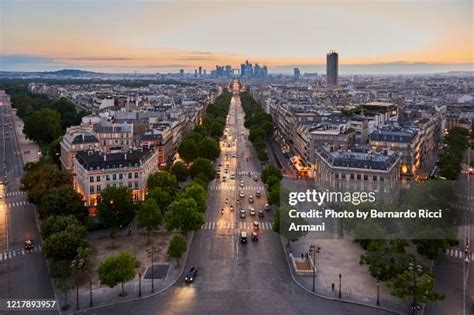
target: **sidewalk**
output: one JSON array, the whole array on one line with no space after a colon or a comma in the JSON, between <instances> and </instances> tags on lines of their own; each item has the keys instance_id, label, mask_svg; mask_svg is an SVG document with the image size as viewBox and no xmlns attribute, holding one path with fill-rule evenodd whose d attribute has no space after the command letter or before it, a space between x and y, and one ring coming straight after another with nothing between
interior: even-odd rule
<instances>
[{"instance_id":1,"label":"sidewalk","mask_svg":"<svg viewBox=\"0 0 474 315\"><path fill-rule=\"evenodd\" d=\"M405 303L396 298L391 295L389 290L384 283L380 283L380 306L376 306L377 292L377 281L369 273L367 266L359 264L360 256L364 251L350 240L342 239L318 239L316 240L305 237L300 240L290 244L289 250L296 257L300 257L301 253L307 253L311 244L314 243L321 248L320 252L316 254L316 262L315 293L331 299L338 299L339 287L339 274L342 274L341 283L341 300L399 312L403 314L409 309L409 303ZM299 276L292 270L295 281L308 290L312 292L313 284L313 276ZM334 291L331 289L334 282Z\"/></svg>"},{"instance_id":2,"label":"sidewalk","mask_svg":"<svg viewBox=\"0 0 474 315\"><path fill-rule=\"evenodd\" d=\"M20 153L22 157L24 165L29 162L34 162L38 161L40 157L39 153L40 151L39 147L34 141L27 139L23 133L23 129L24 123L17 115L16 117L16 111L12 111L12 117L14 120L15 131L20 149Z\"/></svg>"},{"instance_id":3,"label":"sidewalk","mask_svg":"<svg viewBox=\"0 0 474 315\"><path fill-rule=\"evenodd\" d=\"M73 288L68 291L68 303L71 307L67 310L60 313L65 314L69 314L80 313L87 310L142 299L161 293L169 288L177 282L183 273L186 263L190 245L191 245L194 233L190 233L187 239L188 248L178 267L175 260L169 259L165 261L156 260L153 265L169 264L169 269L164 279L154 279L154 291L152 294L152 280L144 278L144 271L141 275L141 280L137 272L134 279L124 284L124 288L127 293L126 297L120 297L121 288L120 284L113 288L101 285L99 281L90 283L86 281L81 284L79 288L79 301L80 309L76 310L76 287ZM64 293L55 288L60 308L64 305ZM92 296L93 306L90 307L91 290ZM141 298L139 295L140 281L141 283ZM141 267L150 267L150 264Z\"/></svg>"}]
</instances>

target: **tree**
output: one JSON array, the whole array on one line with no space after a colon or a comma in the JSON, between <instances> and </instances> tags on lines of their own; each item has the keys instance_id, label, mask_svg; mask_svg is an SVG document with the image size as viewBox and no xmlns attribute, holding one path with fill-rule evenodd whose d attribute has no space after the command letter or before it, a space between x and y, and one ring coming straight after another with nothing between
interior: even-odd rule
<instances>
[{"instance_id":1,"label":"tree","mask_svg":"<svg viewBox=\"0 0 474 315\"><path fill-rule=\"evenodd\" d=\"M199 142L198 151L198 156L212 161L213 160L217 159L220 155L220 147L218 141L210 137L205 137Z\"/></svg>"},{"instance_id":2,"label":"tree","mask_svg":"<svg viewBox=\"0 0 474 315\"><path fill-rule=\"evenodd\" d=\"M178 182L182 182L186 181L187 177L188 177L189 173L188 169L185 164L179 161L175 163L174 163L170 170L171 172L176 178Z\"/></svg>"},{"instance_id":3,"label":"tree","mask_svg":"<svg viewBox=\"0 0 474 315\"><path fill-rule=\"evenodd\" d=\"M200 185L197 183L193 182L183 188L179 194L179 198L190 198L192 199L196 202L197 210L198 211L202 213L206 212L207 208L207 191Z\"/></svg>"},{"instance_id":4,"label":"tree","mask_svg":"<svg viewBox=\"0 0 474 315\"><path fill-rule=\"evenodd\" d=\"M61 118L60 113L54 110L45 108L38 111L32 114L30 118L26 120L24 125L23 132L25 133L26 137L40 144L48 144L56 139L61 136L62 132L61 123L60 124Z\"/></svg>"},{"instance_id":5,"label":"tree","mask_svg":"<svg viewBox=\"0 0 474 315\"><path fill-rule=\"evenodd\" d=\"M106 226L115 230L120 226L124 226L129 224L135 215L135 209L131 191L126 187L116 187L110 186L102 190L99 202L97 206L98 215L100 219Z\"/></svg>"},{"instance_id":6,"label":"tree","mask_svg":"<svg viewBox=\"0 0 474 315\"><path fill-rule=\"evenodd\" d=\"M58 167L61 167L60 157L60 153L61 149L60 144L62 140L62 137L58 137L58 138L48 145L46 151L48 158L52 160Z\"/></svg>"},{"instance_id":7,"label":"tree","mask_svg":"<svg viewBox=\"0 0 474 315\"><path fill-rule=\"evenodd\" d=\"M41 235L43 239L46 239L52 234L82 226L75 216L71 215L66 216L50 216L41 222Z\"/></svg>"},{"instance_id":8,"label":"tree","mask_svg":"<svg viewBox=\"0 0 474 315\"><path fill-rule=\"evenodd\" d=\"M65 185L60 187L54 188L47 193L42 199L38 210L40 218L45 218L54 215L73 215L80 219L85 218L88 214L87 209L83 203L81 194L78 193L70 186Z\"/></svg>"},{"instance_id":9,"label":"tree","mask_svg":"<svg viewBox=\"0 0 474 315\"><path fill-rule=\"evenodd\" d=\"M180 229L185 234L190 231L198 229L204 222L204 218L203 214L197 211L197 207L196 203L193 199L189 198L179 198L171 204L171 210L166 214L165 219L165 224L168 231L172 231L174 229Z\"/></svg>"},{"instance_id":10,"label":"tree","mask_svg":"<svg viewBox=\"0 0 474 315\"><path fill-rule=\"evenodd\" d=\"M53 261L51 268L51 278L59 280L59 284L57 284L58 288L62 290L64 295L64 304L61 308L62 310L66 310L70 308L70 306L68 303L68 297L67 293L72 287L71 277L72 273L72 269L69 261L60 260L58 261Z\"/></svg>"},{"instance_id":11,"label":"tree","mask_svg":"<svg viewBox=\"0 0 474 315\"><path fill-rule=\"evenodd\" d=\"M402 299L407 297L411 297L418 303L423 303L433 301L441 300L445 297L434 290L434 277L425 272L420 275L415 271L409 271L407 270L399 274L388 283L389 288L391 288L393 295Z\"/></svg>"},{"instance_id":12,"label":"tree","mask_svg":"<svg viewBox=\"0 0 474 315\"><path fill-rule=\"evenodd\" d=\"M78 113L74 104L67 99L63 97L53 103L52 108L60 113L60 123L63 130L66 130L67 127L74 125L79 125L81 121L82 115Z\"/></svg>"},{"instance_id":13,"label":"tree","mask_svg":"<svg viewBox=\"0 0 474 315\"><path fill-rule=\"evenodd\" d=\"M280 203L280 185L277 184L277 185L272 186L269 192L268 199L268 203L272 205L279 205Z\"/></svg>"},{"instance_id":14,"label":"tree","mask_svg":"<svg viewBox=\"0 0 474 315\"><path fill-rule=\"evenodd\" d=\"M269 183L267 182L270 177L274 177L280 180L284 177L283 176L280 170L274 166L272 165L267 165L262 171L261 177L263 182L267 184Z\"/></svg>"},{"instance_id":15,"label":"tree","mask_svg":"<svg viewBox=\"0 0 474 315\"><path fill-rule=\"evenodd\" d=\"M214 167L211 161L207 159L201 158L197 158L193 163L190 168L190 173L192 177L193 178L200 174L204 175L208 180L211 180L215 178L215 172Z\"/></svg>"},{"instance_id":16,"label":"tree","mask_svg":"<svg viewBox=\"0 0 474 315\"><path fill-rule=\"evenodd\" d=\"M147 231L148 242L150 235L150 231L158 227L158 226L162 221L162 214L157 204L154 199L149 198L139 207L138 214L138 221L141 227L145 228Z\"/></svg>"},{"instance_id":17,"label":"tree","mask_svg":"<svg viewBox=\"0 0 474 315\"><path fill-rule=\"evenodd\" d=\"M189 163L193 161L196 157L198 152L198 146L196 142L194 140L187 138L182 141L178 149L179 156L187 163Z\"/></svg>"},{"instance_id":18,"label":"tree","mask_svg":"<svg viewBox=\"0 0 474 315\"><path fill-rule=\"evenodd\" d=\"M106 285L111 288L115 287L117 284L121 283L122 289L120 296L124 296L127 294L124 290L124 282L132 280L135 276L135 257L126 251L121 253L117 256L112 256L101 262L98 268L98 272L101 283Z\"/></svg>"},{"instance_id":19,"label":"tree","mask_svg":"<svg viewBox=\"0 0 474 315\"><path fill-rule=\"evenodd\" d=\"M66 172L60 170L57 165L45 159L42 159L37 162L33 163L30 162L25 165L24 170L24 174L21 180L21 185L20 190L28 192L28 200L36 205L40 205L43 197L47 195L48 192L54 188L66 185L72 185L72 180L71 175Z\"/></svg>"},{"instance_id":20,"label":"tree","mask_svg":"<svg viewBox=\"0 0 474 315\"><path fill-rule=\"evenodd\" d=\"M158 172L152 173L148 178L147 182L147 186L149 190L159 187L166 191L171 195L169 196L174 196L177 190L177 182L176 177L172 174L168 172L164 171L160 171Z\"/></svg>"},{"instance_id":21,"label":"tree","mask_svg":"<svg viewBox=\"0 0 474 315\"><path fill-rule=\"evenodd\" d=\"M176 235L171 239L167 253L169 257L175 258L178 266L179 266L179 261L182 256L186 251L187 243L185 238L181 235Z\"/></svg>"},{"instance_id":22,"label":"tree","mask_svg":"<svg viewBox=\"0 0 474 315\"><path fill-rule=\"evenodd\" d=\"M78 248L84 248L89 247L87 236L87 230L82 226L75 226L73 230L70 225L69 230L66 230L51 234L45 241L43 247L45 255L49 258L55 260L64 260L71 261L75 258L77 254Z\"/></svg>"},{"instance_id":23,"label":"tree","mask_svg":"<svg viewBox=\"0 0 474 315\"><path fill-rule=\"evenodd\" d=\"M166 190L160 187L153 188L155 189L150 190L147 196L147 199L153 199L161 210L164 210L168 208L172 201L172 196L170 196L169 192Z\"/></svg>"}]
</instances>

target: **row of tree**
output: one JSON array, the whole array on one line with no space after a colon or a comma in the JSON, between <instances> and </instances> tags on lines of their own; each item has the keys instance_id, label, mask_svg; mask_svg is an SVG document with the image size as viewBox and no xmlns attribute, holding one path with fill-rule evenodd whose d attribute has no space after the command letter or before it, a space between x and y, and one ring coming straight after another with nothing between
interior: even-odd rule
<instances>
[{"instance_id":1,"label":"row of tree","mask_svg":"<svg viewBox=\"0 0 474 315\"><path fill-rule=\"evenodd\" d=\"M469 147L469 132L466 128L456 127L449 131L444 140L446 146L444 151L442 154L438 163L439 169L439 174L444 177L448 179L455 180L458 176L462 168L462 163L464 155L465 150Z\"/></svg>"},{"instance_id":2,"label":"row of tree","mask_svg":"<svg viewBox=\"0 0 474 315\"><path fill-rule=\"evenodd\" d=\"M219 140L223 135L231 99L232 95L226 89L212 104L208 105L205 118L203 120L201 125L196 126L192 133L183 140L178 149L178 152L181 158L187 163L191 163L198 158L204 158L212 161L216 159L220 156L220 151Z\"/></svg>"},{"instance_id":3,"label":"row of tree","mask_svg":"<svg viewBox=\"0 0 474 315\"><path fill-rule=\"evenodd\" d=\"M241 101L245 114L245 121L244 125L249 131L249 139L253 144L257 152L257 156L260 161L268 161L268 156L265 147L265 141L272 136L274 127L272 117L270 114L264 112L261 105L247 92L243 92L240 96Z\"/></svg>"}]
</instances>

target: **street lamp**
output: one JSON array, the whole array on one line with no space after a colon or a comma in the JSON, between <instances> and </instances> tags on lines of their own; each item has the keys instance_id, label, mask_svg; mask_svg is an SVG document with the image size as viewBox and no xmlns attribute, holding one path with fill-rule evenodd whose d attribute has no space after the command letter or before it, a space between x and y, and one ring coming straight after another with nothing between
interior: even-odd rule
<instances>
[{"instance_id":1,"label":"street lamp","mask_svg":"<svg viewBox=\"0 0 474 315\"><path fill-rule=\"evenodd\" d=\"M315 292L315 278L316 274L315 269L315 260L316 246L315 244L311 244L310 247L310 256L312 253L313 257L313 276L312 291Z\"/></svg>"},{"instance_id":2,"label":"street lamp","mask_svg":"<svg viewBox=\"0 0 474 315\"><path fill-rule=\"evenodd\" d=\"M415 263L410 262L408 268L409 271L413 273L413 299L412 308L413 314L417 314L417 311L421 310L421 306L417 304L416 300L417 276L423 272L423 268L420 264L416 264L416 260Z\"/></svg>"},{"instance_id":3,"label":"street lamp","mask_svg":"<svg viewBox=\"0 0 474 315\"><path fill-rule=\"evenodd\" d=\"M376 284L377 286L377 297L376 304L379 305L380 305L379 291L380 289L380 282L378 279Z\"/></svg>"},{"instance_id":4,"label":"street lamp","mask_svg":"<svg viewBox=\"0 0 474 315\"><path fill-rule=\"evenodd\" d=\"M342 297L341 293L342 281L342 274L339 274L339 295L338 295L340 299Z\"/></svg>"},{"instance_id":5,"label":"street lamp","mask_svg":"<svg viewBox=\"0 0 474 315\"><path fill-rule=\"evenodd\" d=\"M71 261L71 267L74 271L75 276L76 294L76 310L79 310L79 297L78 284L78 280L77 271L82 269L84 264L84 260L82 259L80 259L78 260L75 259Z\"/></svg>"},{"instance_id":6,"label":"street lamp","mask_svg":"<svg viewBox=\"0 0 474 315\"><path fill-rule=\"evenodd\" d=\"M156 248L152 243L151 252L151 272L152 284L151 291L153 294L154 290L154 252Z\"/></svg>"}]
</instances>

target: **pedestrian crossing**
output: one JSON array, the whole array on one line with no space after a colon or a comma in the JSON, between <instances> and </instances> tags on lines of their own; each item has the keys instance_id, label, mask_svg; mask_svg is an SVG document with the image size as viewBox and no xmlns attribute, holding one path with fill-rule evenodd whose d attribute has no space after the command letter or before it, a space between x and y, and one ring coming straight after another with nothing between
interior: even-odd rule
<instances>
[{"instance_id":1,"label":"pedestrian crossing","mask_svg":"<svg viewBox=\"0 0 474 315\"><path fill-rule=\"evenodd\" d=\"M258 175L256 176L260 176L260 172L254 171L250 171L251 176ZM248 175L249 172L247 171L240 171L236 174L241 175Z\"/></svg>"},{"instance_id":2,"label":"pedestrian crossing","mask_svg":"<svg viewBox=\"0 0 474 315\"><path fill-rule=\"evenodd\" d=\"M7 197L11 197L25 195L26 193L27 192L19 191L11 191L13 192L8 192L4 195Z\"/></svg>"},{"instance_id":3,"label":"pedestrian crossing","mask_svg":"<svg viewBox=\"0 0 474 315\"><path fill-rule=\"evenodd\" d=\"M465 258L465 254L463 250L457 249L449 248L445 250L445 254L448 256L450 256L456 258L464 259ZM471 253L470 261L474 261L474 253Z\"/></svg>"},{"instance_id":4,"label":"pedestrian crossing","mask_svg":"<svg viewBox=\"0 0 474 315\"><path fill-rule=\"evenodd\" d=\"M201 230L227 229L236 229L234 228L243 229L253 229L253 220L252 222L242 221L237 221L233 222L229 221L210 221L208 222L207 222L201 226ZM260 230L271 230L273 225L273 223L268 221L261 221L259 222L260 228Z\"/></svg>"},{"instance_id":5,"label":"pedestrian crossing","mask_svg":"<svg viewBox=\"0 0 474 315\"><path fill-rule=\"evenodd\" d=\"M10 207L8 208L23 206L29 205L32 204L27 201L16 201L18 202L13 202L7 203L7 207Z\"/></svg>"},{"instance_id":6,"label":"pedestrian crossing","mask_svg":"<svg viewBox=\"0 0 474 315\"><path fill-rule=\"evenodd\" d=\"M25 251L24 249L20 249L12 250L6 252L0 253L0 262L3 261L4 261L17 257L23 256L30 253L35 252L40 252L43 250L42 249L41 245L35 245L33 249L29 251Z\"/></svg>"},{"instance_id":7,"label":"pedestrian crossing","mask_svg":"<svg viewBox=\"0 0 474 315\"><path fill-rule=\"evenodd\" d=\"M237 187L236 189L235 185L217 185L219 186L212 185L211 187L210 185L210 190L215 191L234 191L237 189L241 191L258 191L262 192L265 191L265 187L263 186L251 186Z\"/></svg>"}]
</instances>

